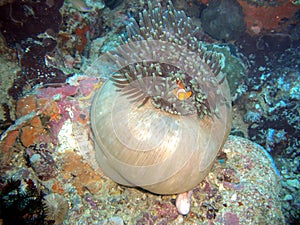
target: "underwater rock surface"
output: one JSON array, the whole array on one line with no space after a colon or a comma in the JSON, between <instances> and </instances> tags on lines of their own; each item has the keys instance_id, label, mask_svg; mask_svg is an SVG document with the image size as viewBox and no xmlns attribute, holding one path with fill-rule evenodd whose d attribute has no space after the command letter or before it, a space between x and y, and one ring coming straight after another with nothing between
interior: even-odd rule
<instances>
[{"instance_id":1,"label":"underwater rock surface","mask_svg":"<svg viewBox=\"0 0 300 225\"><path fill-rule=\"evenodd\" d=\"M224 41L236 40L244 31L246 27L245 23L243 19L243 12L241 7L236 0L220 0L216 1L211 1L209 5L203 12L201 16L201 20L204 31L211 35L213 37L219 40L226 40Z\"/></svg>"}]
</instances>

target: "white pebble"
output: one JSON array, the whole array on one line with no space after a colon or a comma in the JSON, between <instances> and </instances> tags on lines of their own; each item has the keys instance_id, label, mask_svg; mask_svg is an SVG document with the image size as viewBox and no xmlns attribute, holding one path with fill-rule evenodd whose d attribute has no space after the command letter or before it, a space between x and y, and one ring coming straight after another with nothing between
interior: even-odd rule
<instances>
[{"instance_id":1,"label":"white pebble","mask_svg":"<svg viewBox=\"0 0 300 225\"><path fill-rule=\"evenodd\" d=\"M189 213L191 205L191 199L192 191L187 191L189 192L185 192L180 194L179 193L176 199L176 205L178 212L182 215L187 215Z\"/></svg>"}]
</instances>

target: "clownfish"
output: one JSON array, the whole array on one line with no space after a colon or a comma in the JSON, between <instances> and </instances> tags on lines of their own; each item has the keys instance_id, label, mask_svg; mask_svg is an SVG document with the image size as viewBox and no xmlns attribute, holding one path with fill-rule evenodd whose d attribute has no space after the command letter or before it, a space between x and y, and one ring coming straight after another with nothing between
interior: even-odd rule
<instances>
[{"instance_id":1,"label":"clownfish","mask_svg":"<svg viewBox=\"0 0 300 225\"><path fill-rule=\"evenodd\" d=\"M174 94L178 100L182 101L187 99L191 97L192 93L191 91L186 92L184 84L181 82L183 81L177 80L176 83L178 86L179 87L174 90Z\"/></svg>"}]
</instances>

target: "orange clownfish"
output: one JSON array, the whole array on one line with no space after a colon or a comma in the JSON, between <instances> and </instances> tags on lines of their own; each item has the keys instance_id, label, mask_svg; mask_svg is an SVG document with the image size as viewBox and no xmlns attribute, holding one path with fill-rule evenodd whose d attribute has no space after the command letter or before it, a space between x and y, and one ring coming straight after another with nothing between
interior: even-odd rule
<instances>
[{"instance_id":1,"label":"orange clownfish","mask_svg":"<svg viewBox=\"0 0 300 225\"><path fill-rule=\"evenodd\" d=\"M192 93L191 91L186 92L184 84L181 82L183 81L177 80L176 83L178 86L179 87L174 90L174 93L177 99L181 101L185 100L191 97Z\"/></svg>"}]
</instances>

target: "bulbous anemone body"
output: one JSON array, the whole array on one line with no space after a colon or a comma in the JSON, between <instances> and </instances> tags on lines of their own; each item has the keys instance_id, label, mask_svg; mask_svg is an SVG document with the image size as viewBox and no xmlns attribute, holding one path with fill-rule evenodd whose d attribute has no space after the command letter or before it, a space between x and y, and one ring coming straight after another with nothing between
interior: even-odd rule
<instances>
[{"instance_id":1,"label":"bulbous anemone body","mask_svg":"<svg viewBox=\"0 0 300 225\"><path fill-rule=\"evenodd\" d=\"M190 190L198 184L208 173L219 150L222 146L227 137L230 130L230 108L225 105L221 106L219 110L221 115L228 115L220 118L216 116L211 117L207 116L199 120L197 114L185 116L174 115L163 111L154 107L150 100L140 108L137 102L132 102L127 98L118 92L112 81L107 81L96 95L92 110L93 126L97 146L96 157L104 173L118 183L128 186L138 186L152 192L162 194L169 194L180 193Z\"/></svg>"},{"instance_id":2,"label":"bulbous anemone body","mask_svg":"<svg viewBox=\"0 0 300 225\"><path fill-rule=\"evenodd\" d=\"M167 11L162 14L160 5L153 9L149 2L149 14L145 11L141 12L139 24L135 21L127 29L129 40L125 42L114 51L107 54L105 59L115 64L114 73L102 86L95 96L91 112L92 129L94 133L97 160L101 168L106 175L118 183L128 186L137 186L152 192L160 194L170 194L181 193L192 189L208 174L218 152L223 145L230 132L231 120L231 114L230 93L228 85L219 63L220 55L207 51L193 35L190 19L182 12L177 12L169 2Z\"/></svg>"}]
</instances>

